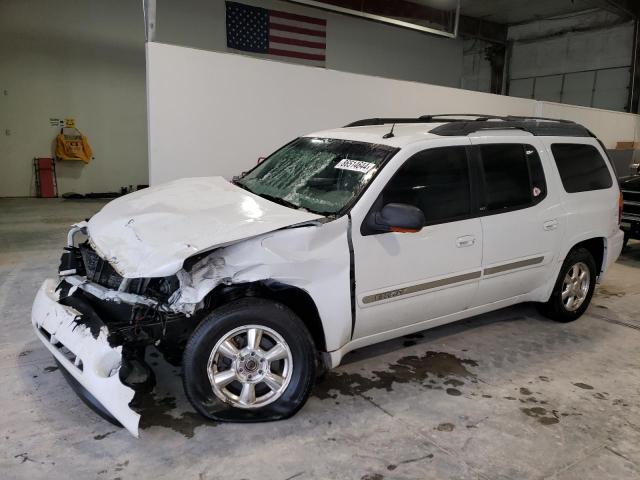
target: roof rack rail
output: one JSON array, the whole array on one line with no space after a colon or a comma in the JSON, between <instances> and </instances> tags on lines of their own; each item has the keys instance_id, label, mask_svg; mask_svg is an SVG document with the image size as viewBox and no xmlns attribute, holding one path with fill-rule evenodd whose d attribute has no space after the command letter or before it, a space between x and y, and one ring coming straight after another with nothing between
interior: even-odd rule
<instances>
[{"instance_id":1,"label":"roof rack rail","mask_svg":"<svg viewBox=\"0 0 640 480\"><path fill-rule=\"evenodd\" d=\"M424 115L418 118L431 122L435 121L444 122L479 121L495 120L510 121L523 121L527 120L534 121L545 121L571 124L576 122L569 120L532 116L499 115L486 114L458 113L456 114L438 114ZM461 117L475 117L473 120L460 118Z\"/></svg>"},{"instance_id":2,"label":"roof rack rail","mask_svg":"<svg viewBox=\"0 0 640 480\"><path fill-rule=\"evenodd\" d=\"M555 122L567 124L578 124L571 120L552 118L545 117L529 116L519 116L509 115L502 118L509 120L519 120L523 121L527 120L534 121L542 121Z\"/></svg>"},{"instance_id":3,"label":"roof rack rail","mask_svg":"<svg viewBox=\"0 0 640 480\"><path fill-rule=\"evenodd\" d=\"M521 130L536 136L559 136L582 137L594 137L593 133L585 127L575 122L568 120L533 116L495 115L459 113L460 114L444 114L424 115L417 118L372 118L360 120L345 126L348 127L381 125L393 123L439 123L442 124L432 129L430 133L443 136L465 136L479 131L502 130ZM473 119L461 118L462 117L473 117Z\"/></svg>"},{"instance_id":4,"label":"roof rack rail","mask_svg":"<svg viewBox=\"0 0 640 480\"><path fill-rule=\"evenodd\" d=\"M420 118L369 118L356 121L344 126L344 128L356 127L365 126L375 126L388 124L415 123L428 123Z\"/></svg>"},{"instance_id":5,"label":"roof rack rail","mask_svg":"<svg viewBox=\"0 0 640 480\"><path fill-rule=\"evenodd\" d=\"M369 118L356 121L345 126L344 128L364 126L374 126L397 123L432 123L451 122L470 121L467 119L458 117L476 117L477 120L490 119L503 119L504 117L482 114L471 114L465 113L463 114L447 114L425 115L415 118L402 118L398 117L394 118L387 118L383 117L379 118Z\"/></svg>"},{"instance_id":6,"label":"roof rack rail","mask_svg":"<svg viewBox=\"0 0 640 480\"><path fill-rule=\"evenodd\" d=\"M443 136L466 136L470 134L482 131L511 130L520 130L531 134L535 136L555 136L578 137L593 137L594 135L585 127L577 123L542 119L508 119L497 121L486 121L456 122L446 123L430 130L430 133Z\"/></svg>"},{"instance_id":7,"label":"roof rack rail","mask_svg":"<svg viewBox=\"0 0 640 480\"><path fill-rule=\"evenodd\" d=\"M487 114L463 113L453 113L451 114L435 114L423 115L419 117L421 119L426 122L430 123L435 122L454 122L471 121L470 119L460 117L475 117L473 121L480 121L492 119L503 119L504 117L495 115Z\"/></svg>"}]
</instances>

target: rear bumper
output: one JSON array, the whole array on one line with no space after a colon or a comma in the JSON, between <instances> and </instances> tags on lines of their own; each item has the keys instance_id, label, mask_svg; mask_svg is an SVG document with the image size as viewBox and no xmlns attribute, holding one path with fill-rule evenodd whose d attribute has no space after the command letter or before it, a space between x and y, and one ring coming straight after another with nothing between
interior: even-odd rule
<instances>
[{"instance_id":1,"label":"rear bumper","mask_svg":"<svg viewBox=\"0 0 640 480\"><path fill-rule=\"evenodd\" d=\"M131 410L129 404L134 396L134 390L122 384L118 374L122 359L121 355L122 347L111 347L108 342L106 325L98 331L82 324L82 315L72 308L58 303L59 296L55 289L58 281L47 278L37 293L32 309L32 321L36 334L64 370L72 383L77 382L75 390L84 397L85 401L90 400L98 410L102 409L114 418L137 438L140 415Z\"/></svg>"}]
</instances>

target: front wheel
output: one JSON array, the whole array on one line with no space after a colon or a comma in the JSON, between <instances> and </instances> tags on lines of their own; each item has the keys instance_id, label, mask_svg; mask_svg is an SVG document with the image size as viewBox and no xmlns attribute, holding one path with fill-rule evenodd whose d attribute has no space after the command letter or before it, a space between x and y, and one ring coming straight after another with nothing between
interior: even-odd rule
<instances>
[{"instance_id":1,"label":"front wheel","mask_svg":"<svg viewBox=\"0 0 640 480\"><path fill-rule=\"evenodd\" d=\"M313 341L303 322L287 307L279 303L263 299L245 298L220 307L207 316L193 333L185 349L183 365L183 385L188 398L196 410L207 418L220 421L266 421L287 418L296 413L306 401L311 390L315 373L315 349Z\"/></svg>"},{"instance_id":2,"label":"front wheel","mask_svg":"<svg viewBox=\"0 0 640 480\"><path fill-rule=\"evenodd\" d=\"M578 248L570 252L563 264L549 301L542 305L541 311L546 316L554 320L562 322L569 322L577 319L585 312L589 305L594 292L596 280L596 266L593 257L589 251L583 248Z\"/></svg>"}]
</instances>

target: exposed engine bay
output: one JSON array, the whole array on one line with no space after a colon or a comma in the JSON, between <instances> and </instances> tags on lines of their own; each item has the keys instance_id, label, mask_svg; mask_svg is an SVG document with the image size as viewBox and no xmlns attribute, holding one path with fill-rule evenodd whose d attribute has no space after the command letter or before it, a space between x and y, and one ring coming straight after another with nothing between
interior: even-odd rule
<instances>
[{"instance_id":1,"label":"exposed engine bay","mask_svg":"<svg viewBox=\"0 0 640 480\"><path fill-rule=\"evenodd\" d=\"M110 345L126 345L130 348L143 348L147 345L154 344L164 353L168 361L171 361L171 352L183 345L192 329L189 325L197 322L192 311L188 314L177 312L171 307L170 300L179 288L179 281L176 275L159 278L126 279L119 275L109 263L98 256L87 240L78 246L67 246L61 260L60 270L61 282L59 287L61 299L75 296L88 302L102 320L108 327Z\"/></svg>"}]
</instances>

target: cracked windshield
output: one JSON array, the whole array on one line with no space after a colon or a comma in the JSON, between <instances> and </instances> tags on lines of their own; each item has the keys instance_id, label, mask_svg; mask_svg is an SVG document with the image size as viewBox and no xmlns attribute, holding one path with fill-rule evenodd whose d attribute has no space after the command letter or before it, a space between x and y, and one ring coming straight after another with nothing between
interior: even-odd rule
<instances>
[{"instance_id":1,"label":"cracked windshield","mask_svg":"<svg viewBox=\"0 0 640 480\"><path fill-rule=\"evenodd\" d=\"M302 137L279 150L254 169L237 181L238 185L256 194L275 202L295 208L302 208L318 214L333 214L339 212L351 203L371 180L386 159L395 153L396 149L388 146L376 144L333 139Z\"/></svg>"}]
</instances>

